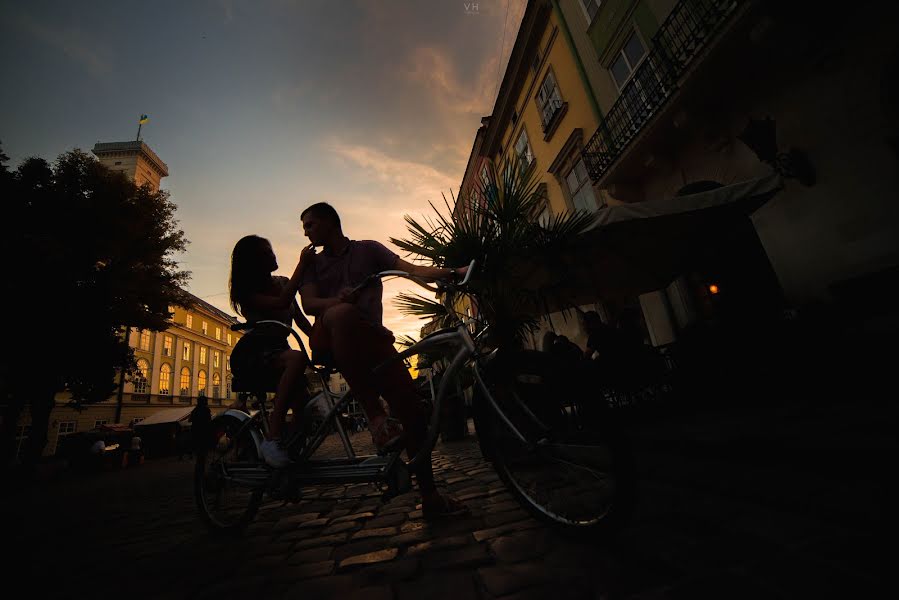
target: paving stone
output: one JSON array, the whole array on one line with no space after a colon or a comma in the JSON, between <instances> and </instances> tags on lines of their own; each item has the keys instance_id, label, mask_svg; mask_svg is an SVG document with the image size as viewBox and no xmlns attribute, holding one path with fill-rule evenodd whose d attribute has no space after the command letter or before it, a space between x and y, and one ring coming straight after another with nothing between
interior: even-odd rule
<instances>
[{"instance_id":1,"label":"paving stone","mask_svg":"<svg viewBox=\"0 0 899 600\"><path fill-rule=\"evenodd\" d=\"M455 484L461 482L470 480L470 477L466 476L457 476L446 479L446 483L449 485Z\"/></svg>"},{"instance_id":2,"label":"paving stone","mask_svg":"<svg viewBox=\"0 0 899 600\"><path fill-rule=\"evenodd\" d=\"M538 563L522 563L524 564L482 568L478 570L478 576L486 589L492 596L502 596L522 589L547 583L550 579L550 575L544 567Z\"/></svg>"},{"instance_id":3,"label":"paving stone","mask_svg":"<svg viewBox=\"0 0 899 600\"><path fill-rule=\"evenodd\" d=\"M312 520L305 521L297 526L302 529L326 526L330 520L326 517L322 518L319 518Z\"/></svg>"},{"instance_id":4,"label":"paving stone","mask_svg":"<svg viewBox=\"0 0 899 600\"><path fill-rule=\"evenodd\" d=\"M347 508L338 508L330 511L327 515L333 522L334 519L342 517L350 514L351 510Z\"/></svg>"},{"instance_id":5,"label":"paving stone","mask_svg":"<svg viewBox=\"0 0 899 600\"><path fill-rule=\"evenodd\" d=\"M397 535L398 531L398 527L382 527L384 528L365 529L358 531L351 536L351 540L355 541L362 539L371 538L388 537Z\"/></svg>"},{"instance_id":6,"label":"paving stone","mask_svg":"<svg viewBox=\"0 0 899 600\"><path fill-rule=\"evenodd\" d=\"M534 530L495 538L488 543L491 554L500 562L505 563L514 563L534 559L544 555L548 549L549 533L543 530Z\"/></svg>"},{"instance_id":7,"label":"paving stone","mask_svg":"<svg viewBox=\"0 0 899 600\"><path fill-rule=\"evenodd\" d=\"M322 535L328 535L345 532L357 529L359 528L359 524L354 521L338 523L329 526L322 531Z\"/></svg>"},{"instance_id":8,"label":"paving stone","mask_svg":"<svg viewBox=\"0 0 899 600\"><path fill-rule=\"evenodd\" d=\"M319 518L320 513L316 512L307 512L282 518L277 521L274 526L274 530L281 531L287 529L293 529L298 527L302 524Z\"/></svg>"},{"instance_id":9,"label":"paving stone","mask_svg":"<svg viewBox=\"0 0 899 600\"><path fill-rule=\"evenodd\" d=\"M512 511L495 513L489 513L484 516L484 522L486 527L497 527L504 524L523 520L529 518L529 514L520 508Z\"/></svg>"},{"instance_id":10,"label":"paving stone","mask_svg":"<svg viewBox=\"0 0 899 600\"><path fill-rule=\"evenodd\" d=\"M387 548L393 548L394 546L390 544L389 539L385 538L372 538L355 541L349 541L345 544L334 547L333 559L340 561L351 556L365 554L380 550Z\"/></svg>"},{"instance_id":11,"label":"paving stone","mask_svg":"<svg viewBox=\"0 0 899 600\"><path fill-rule=\"evenodd\" d=\"M480 530L473 532L474 539L479 542L512 532L543 527L542 524L533 519L520 521L511 523L507 523L497 527Z\"/></svg>"},{"instance_id":12,"label":"paving stone","mask_svg":"<svg viewBox=\"0 0 899 600\"><path fill-rule=\"evenodd\" d=\"M296 552L290 555L287 562L290 564L303 564L323 561L329 559L333 552L333 548L329 546L325 546L317 548L313 548Z\"/></svg>"},{"instance_id":13,"label":"paving stone","mask_svg":"<svg viewBox=\"0 0 899 600\"><path fill-rule=\"evenodd\" d=\"M445 538L438 538L410 546L407 550L406 554L411 556L425 552L444 550L462 547L470 544L474 544L474 539L469 533L463 535Z\"/></svg>"},{"instance_id":14,"label":"paving stone","mask_svg":"<svg viewBox=\"0 0 899 600\"><path fill-rule=\"evenodd\" d=\"M403 524L400 528L400 533L407 533L424 529L428 529L428 524L421 521L410 521Z\"/></svg>"},{"instance_id":15,"label":"paving stone","mask_svg":"<svg viewBox=\"0 0 899 600\"><path fill-rule=\"evenodd\" d=\"M390 561L397 557L398 552L398 548L389 548L364 554L351 556L341 561L338 568L342 571L363 565L371 564Z\"/></svg>"},{"instance_id":16,"label":"paving stone","mask_svg":"<svg viewBox=\"0 0 899 600\"><path fill-rule=\"evenodd\" d=\"M347 538L347 534L334 534L336 535L320 536L297 542L294 546L294 551L323 546L332 546L344 542Z\"/></svg>"},{"instance_id":17,"label":"paving stone","mask_svg":"<svg viewBox=\"0 0 899 600\"><path fill-rule=\"evenodd\" d=\"M487 551L486 545L472 545L460 548L442 551L423 553L422 558L425 569L454 569L475 567L493 563L493 559Z\"/></svg>"},{"instance_id":18,"label":"paving stone","mask_svg":"<svg viewBox=\"0 0 899 600\"><path fill-rule=\"evenodd\" d=\"M431 539L433 535L429 529L418 529L391 538L387 541L387 545L395 547L401 547L426 541Z\"/></svg>"},{"instance_id":19,"label":"paving stone","mask_svg":"<svg viewBox=\"0 0 899 600\"><path fill-rule=\"evenodd\" d=\"M376 564L362 568L354 574L356 582L361 586L365 586L388 583L387 584L397 583L411 579L419 573L420 567L420 560L416 558L406 558L390 562Z\"/></svg>"},{"instance_id":20,"label":"paving stone","mask_svg":"<svg viewBox=\"0 0 899 600\"><path fill-rule=\"evenodd\" d=\"M409 506L404 505L396 506L388 505L378 512L379 516L384 516L396 514L400 514L407 515L411 510Z\"/></svg>"},{"instance_id":21,"label":"paving stone","mask_svg":"<svg viewBox=\"0 0 899 600\"><path fill-rule=\"evenodd\" d=\"M423 513L422 509L418 508L418 509L411 511L408 515L408 519L411 520L419 520L423 518Z\"/></svg>"},{"instance_id":22,"label":"paving stone","mask_svg":"<svg viewBox=\"0 0 899 600\"><path fill-rule=\"evenodd\" d=\"M486 512L490 513L495 512L502 512L515 509L520 509L521 507L519 503L513 500L496 500L492 497L484 506Z\"/></svg>"},{"instance_id":23,"label":"paving stone","mask_svg":"<svg viewBox=\"0 0 899 600\"><path fill-rule=\"evenodd\" d=\"M335 524L354 521L371 518L376 514L370 511L365 512L358 512L350 514L337 518L332 521Z\"/></svg>"},{"instance_id":24,"label":"paving stone","mask_svg":"<svg viewBox=\"0 0 899 600\"><path fill-rule=\"evenodd\" d=\"M398 600L479 600L475 585L475 580L473 574L468 572L458 572L456 573L431 573L417 580L400 584L396 586Z\"/></svg>"},{"instance_id":25,"label":"paving stone","mask_svg":"<svg viewBox=\"0 0 899 600\"><path fill-rule=\"evenodd\" d=\"M287 531L276 538L276 541L281 542L295 542L299 540L304 540L315 536L320 535L317 529L311 528L306 529L295 529Z\"/></svg>"},{"instance_id":26,"label":"paving stone","mask_svg":"<svg viewBox=\"0 0 899 600\"><path fill-rule=\"evenodd\" d=\"M395 514L379 516L365 523L365 529L398 526L403 523L408 519L407 514L403 513L395 513Z\"/></svg>"}]
</instances>

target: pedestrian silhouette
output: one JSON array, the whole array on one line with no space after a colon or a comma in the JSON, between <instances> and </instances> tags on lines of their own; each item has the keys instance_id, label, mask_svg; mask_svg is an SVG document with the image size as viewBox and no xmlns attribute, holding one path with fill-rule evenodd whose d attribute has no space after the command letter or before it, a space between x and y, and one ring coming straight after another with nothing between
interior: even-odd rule
<instances>
[{"instance_id":1,"label":"pedestrian silhouette","mask_svg":"<svg viewBox=\"0 0 899 600\"><path fill-rule=\"evenodd\" d=\"M191 441L194 453L200 461L204 459L206 452L210 446L210 434L211 412L208 406L208 401L206 396L201 393L197 399L197 405L191 412L187 420L191 423Z\"/></svg>"}]
</instances>

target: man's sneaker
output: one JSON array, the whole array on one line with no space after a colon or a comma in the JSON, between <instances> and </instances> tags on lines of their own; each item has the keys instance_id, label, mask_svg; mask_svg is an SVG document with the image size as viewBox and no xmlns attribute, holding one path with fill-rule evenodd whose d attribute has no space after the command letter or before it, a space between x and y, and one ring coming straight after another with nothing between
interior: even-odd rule
<instances>
[{"instance_id":1,"label":"man's sneaker","mask_svg":"<svg viewBox=\"0 0 899 600\"><path fill-rule=\"evenodd\" d=\"M291 461L286 450L281 447L280 440L264 440L261 446L262 457L268 465L274 468L282 468L287 466Z\"/></svg>"}]
</instances>

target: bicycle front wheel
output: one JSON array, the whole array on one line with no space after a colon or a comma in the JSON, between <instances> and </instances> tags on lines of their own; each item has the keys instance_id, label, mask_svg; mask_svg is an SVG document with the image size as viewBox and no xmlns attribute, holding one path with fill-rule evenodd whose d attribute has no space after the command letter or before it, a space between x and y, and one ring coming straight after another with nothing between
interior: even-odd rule
<instances>
[{"instance_id":1,"label":"bicycle front wheel","mask_svg":"<svg viewBox=\"0 0 899 600\"><path fill-rule=\"evenodd\" d=\"M491 391L511 425L494 413L491 419L491 431L494 466L507 487L523 506L538 518L573 532L612 528L622 523L632 504L632 471L626 447L606 421L601 421L593 414L589 419L577 408L576 396L559 384L551 363L544 362L540 357L532 356L532 360L520 360L494 380Z\"/></svg>"},{"instance_id":2,"label":"bicycle front wheel","mask_svg":"<svg viewBox=\"0 0 899 600\"><path fill-rule=\"evenodd\" d=\"M264 462L259 455L249 427L243 427L243 423L235 417L226 415L215 418L211 424L211 433L206 452L198 455L195 471L195 496L200 515L213 532L239 533L253 520L261 502L264 490L265 474Z\"/></svg>"}]
</instances>

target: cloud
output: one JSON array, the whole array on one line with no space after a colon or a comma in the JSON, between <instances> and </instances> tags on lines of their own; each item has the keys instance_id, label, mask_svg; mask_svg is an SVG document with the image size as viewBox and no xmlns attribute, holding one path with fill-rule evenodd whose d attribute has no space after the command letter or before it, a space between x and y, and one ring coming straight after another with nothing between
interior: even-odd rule
<instances>
[{"instance_id":1,"label":"cloud","mask_svg":"<svg viewBox=\"0 0 899 600\"><path fill-rule=\"evenodd\" d=\"M446 53L434 47L425 46L416 48L400 72L413 84L421 85L427 91L431 101L447 112L484 115L491 110L499 57L495 56L482 61L475 81L463 81L460 77L457 69Z\"/></svg>"},{"instance_id":2,"label":"cloud","mask_svg":"<svg viewBox=\"0 0 899 600\"><path fill-rule=\"evenodd\" d=\"M326 149L335 155L360 167L387 188L412 200L417 204L423 204L429 199L438 197L441 191L446 192L458 185L458 180L428 164L398 158L373 147L346 143L333 139L326 143Z\"/></svg>"},{"instance_id":3,"label":"cloud","mask_svg":"<svg viewBox=\"0 0 899 600\"><path fill-rule=\"evenodd\" d=\"M80 65L92 75L96 77L100 77L110 72L112 67L111 53L107 50L98 47L96 39L86 34L76 27L68 27L64 29L37 22L27 15L21 14L16 17L20 29L24 31L39 41L59 51Z\"/></svg>"}]
</instances>

